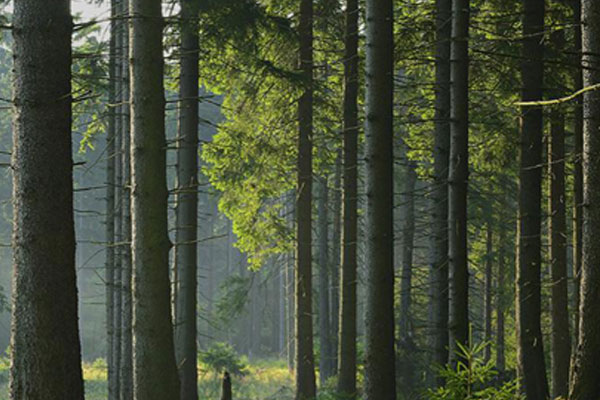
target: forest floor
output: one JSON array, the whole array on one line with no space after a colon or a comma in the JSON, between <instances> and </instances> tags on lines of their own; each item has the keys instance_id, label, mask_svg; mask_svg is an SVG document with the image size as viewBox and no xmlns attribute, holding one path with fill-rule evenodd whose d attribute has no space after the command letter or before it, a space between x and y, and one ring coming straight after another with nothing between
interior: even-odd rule
<instances>
[{"instance_id":1,"label":"forest floor","mask_svg":"<svg viewBox=\"0 0 600 400\"><path fill-rule=\"evenodd\" d=\"M245 376L232 376L233 398L237 400L284 400L293 399L293 377L284 361L276 360L259 360L248 365ZM103 400L107 399L106 374L106 364L102 358L92 363L84 363L83 367L86 395L86 400ZM221 375L209 370L200 363L199 368L199 399L216 400L220 399L221 383ZM0 400L8 400L8 366L0 361Z\"/></svg>"}]
</instances>

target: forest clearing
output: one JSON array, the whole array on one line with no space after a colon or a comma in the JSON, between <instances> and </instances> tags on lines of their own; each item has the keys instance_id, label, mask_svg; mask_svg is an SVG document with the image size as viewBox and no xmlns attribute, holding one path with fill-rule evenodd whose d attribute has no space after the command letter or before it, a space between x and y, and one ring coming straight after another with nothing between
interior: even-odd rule
<instances>
[{"instance_id":1,"label":"forest clearing","mask_svg":"<svg viewBox=\"0 0 600 400\"><path fill-rule=\"evenodd\" d=\"M0 0L0 351L0 400L600 400L600 236L600 0Z\"/></svg>"}]
</instances>

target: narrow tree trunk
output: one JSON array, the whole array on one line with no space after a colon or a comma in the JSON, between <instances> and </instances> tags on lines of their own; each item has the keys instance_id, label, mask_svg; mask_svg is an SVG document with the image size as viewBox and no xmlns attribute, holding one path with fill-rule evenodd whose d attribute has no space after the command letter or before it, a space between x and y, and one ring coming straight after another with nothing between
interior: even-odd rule
<instances>
[{"instance_id":1,"label":"narrow tree trunk","mask_svg":"<svg viewBox=\"0 0 600 400\"><path fill-rule=\"evenodd\" d=\"M400 278L400 306L398 324L399 347L398 349L400 357L398 366L399 374L402 380L401 387L404 392L413 391L415 383L415 369L413 357L416 349L412 331L411 308L411 300L413 269L413 258L415 227L415 199L414 195L417 179L417 175L415 170L416 166L414 162L407 160L405 183L403 188L402 205L402 257Z\"/></svg>"},{"instance_id":2,"label":"narrow tree trunk","mask_svg":"<svg viewBox=\"0 0 600 400\"><path fill-rule=\"evenodd\" d=\"M331 311L330 309L331 320L330 325L331 333L330 333L333 358L332 363L333 373L337 374L339 342L338 337L339 337L340 289L341 255L341 235L342 189L341 185L342 177L342 149L340 148L337 153L334 178L333 211L332 253L331 272L331 286L330 291Z\"/></svg>"},{"instance_id":3,"label":"narrow tree trunk","mask_svg":"<svg viewBox=\"0 0 600 400\"><path fill-rule=\"evenodd\" d=\"M13 98L14 109L12 166L13 176L13 294L12 301L10 391L11 399L80 400L84 398L78 323L78 307L75 262L75 238L73 212L73 196L71 124L71 45L72 23L69 0L56 0L50 8L43 0L15 0L13 17L14 59Z\"/></svg>"},{"instance_id":4,"label":"narrow tree trunk","mask_svg":"<svg viewBox=\"0 0 600 400\"><path fill-rule=\"evenodd\" d=\"M346 4L344 72L343 163L342 219L343 223L342 234L340 276L340 309L338 349L338 392L352 399L356 396L356 375L357 297L356 293L357 287L357 183L358 171L357 167L358 149L358 90L359 86L358 73L359 62L358 53L358 27L359 9L358 0L347 0Z\"/></svg>"},{"instance_id":5,"label":"narrow tree trunk","mask_svg":"<svg viewBox=\"0 0 600 400\"><path fill-rule=\"evenodd\" d=\"M122 285L121 289L122 297L122 320L121 343L120 382L121 400L133 400L133 367L132 306L132 274L131 241L132 236L131 227L131 179L130 156L130 123L129 100L129 68L128 64L129 54L128 42L129 32L128 24L124 21L123 26L124 33L121 41L123 50L122 77L122 101L124 105L122 109L122 188L122 238L123 242L122 251ZM123 9L126 22L129 14L129 0L123 0L124 4Z\"/></svg>"},{"instance_id":6,"label":"narrow tree trunk","mask_svg":"<svg viewBox=\"0 0 600 400\"><path fill-rule=\"evenodd\" d=\"M304 90L298 105L298 120L299 127L297 173L296 265L295 278L296 313L295 343L296 347L296 400L307 400L316 398L316 388L314 366L313 339L312 284L312 181L313 89L313 0L300 0L299 29L300 49L299 53L300 61L300 69L304 78Z\"/></svg>"},{"instance_id":7,"label":"narrow tree trunk","mask_svg":"<svg viewBox=\"0 0 600 400\"><path fill-rule=\"evenodd\" d=\"M467 216L468 164L468 110L469 106L468 79L469 58L468 53L469 17L470 0L452 0L452 6L451 77L451 120L450 127L451 133L450 144L448 208L448 248L450 299L449 328L449 356L450 360L456 360L457 344L468 345L469 339L468 286L467 229Z\"/></svg>"},{"instance_id":8,"label":"narrow tree trunk","mask_svg":"<svg viewBox=\"0 0 600 400\"><path fill-rule=\"evenodd\" d=\"M434 143L434 187L432 191L432 221L433 241L431 270L432 278L432 296L433 361L439 365L445 365L448 361L448 314L449 310L448 267L448 175L450 140L450 67L452 0L436 0L436 49L435 120ZM442 385L444 380L438 377L437 384Z\"/></svg>"},{"instance_id":9,"label":"narrow tree trunk","mask_svg":"<svg viewBox=\"0 0 600 400\"><path fill-rule=\"evenodd\" d=\"M552 398L567 397L569 384L570 346L568 292L566 226L565 159L565 117L562 111L556 107L550 111L551 129L548 147L548 154L550 189L549 203L550 217L549 223L551 288L551 364ZM564 30L552 32L551 39L553 50L557 57L561 57L564 50ZM556 90L554 95L558 97L564 94L562 90Z\"/></svg>"},{"instance_id":10,"label":"narrow tree trunk","mask_svg":"<svg viewBox=\"0 0 600 400\"><path fill-rule=\"evenodd\" d=\"M318 253L319 275L319 330L320 352L319 366L320 372L319 378L322 386L326 383L327 379L334 374L334 369L332 364L333 354L331 345L329 324L330 320L329 297L329 254L328 247L329 243L328 214L328 182L326 177L320 177L318 180L319 191L318 206Z\"/></svg>"},{"instance_id":11,"label":"narrow tree trunk","mask_svg":"<svg viewBox=\"0 0 600 400\"><path fill-rule=\"evenodd\" d=\"M106 229L106 241L107 245L105 270L106 298L106 318L107 340L106 352L107 372L108 400L116 400L117 396L115 384L118 372L115 368L114 357L114 285L115 263L115 221L114 217L115 205L116 177L115 171L116 153L116 122L117 114L114 106L116 102L117 79L116 46L118 45L117 38L117 24L116 17L118 12L117 7L118 0L111 0L111 14L109 56L109 95L107 142L106 150L107 168L107 197L105 223Z\"/></svg>"},{"instance_id":12,"label":"narrow tree trunk","mask_svg":"<svg viewBox=\"0 0 600 400\"><path fill-rule=\"evenodd\" d=\"M176 255L178 276L176 332L177 365L179 370L181 400L194 400L198 399L197 386L197 328L196 324L197 290L197 270L198 168L198 118L199 71L198 50L199 42L196 3L191 0L181 0L180 89L179 132L177 143L177 178L175 251Z\"/></svg>"},{"instance_id":13,"label":"narrow tree trunk","mask_svg":"<svg viewBox=\"0 0 600 400\"><path fill-rule=\"evenodd\" d=\"M395 374L394 325L393 191L393 10L392 0L366 0L366 35L367 39L366 54L366 155L365 159L366 173L366 260L367 278L366 331L365 386L364 393L367 400L396 399Z\"/></svg>"},{"instance_id":14,"label":"narrow tree trunk","mask_svg":"<svg viewBox=\"0 0 600 400\"><path fill-rule=\"evenodd\" d=\"M574 173L573 216L572 227L573 235L572 239L573 249L573 259L574 295L573 318L574 322L573 349L577 348L579 332L580 279L581 275L582 255L583 195L583 172L582 168L583 150L583 97L579 96L576 100L576 105L574 115L574 158ZM583 88L583 71L581 67L582 45L582 31L580 23L581 19L581 0L572 1L575 45L575 52L574 63L578 66L575 70L574 75L574 92ZM575 356L575 351L573 351L571 356Z\"/></svg>"},{"instance_id":15,"label":"narrow tree trunk","mask_svg":"<svg viewBox=\"0 0 600 400\"><path fill-rule=\"evenodd\" d=\"M505 253L504 248L505 244L505 228L502 219L499 227L498 244L498 267L496 293L496 362L495 364L501 381L503 379L505 372L505 298L504 294L505 286Z\"/></svg>"},{"instance_id":16,"label":"narrow tree trunk","mask_svg":"<svg viewBox=\"0 0 600 400\"><path fill-rule=\"evenodd\" d=\"M600 369L597 364L600 359L600 335L598 331L600 324L600 308L597 303L600 296L600 271L597 266L600 255L600 244L598 240L600 233L600 193L598 189L600 181L600 138L597 134L600 129L600 93L596 91L589 91L584 94L583 167L584 180L583 193L583 236L579 336L577 351L574 367L571 393L569 399L574 400L596 400L600 391ZM582 86L586 87L600 83L600 2L592 0L582 0L582 25L583 29L582 42L583 55L582 62L584 69Z\"/></svg>"},{"instance_id":17,"label":"narrow tree trunk","mask_svg":"<svg viewBox=\"0 0 600 400\"><path fill-rule=\"evenodd\" d=\"M541 233L540 229L541 219L542 133L543 129L542 110L538 108L522 109L519 185L518 260L516 279L516 314L518 337L518 355L519 369L527 398L534 399L546 399L549 395L545 366L540 318L541 312L541 284L540 280L541 266ZM544 28L544 0L523 0L524 10L521 76L523 85L522 97L524 101L542 99L543 63L543 46L542 35Z\"/></svg>"},{"instance_id":18,"label":"narrow tree trunk","mask_svg":"<svg viewBox=\"0 0 600 400\"><path fill-rule=\"evenodd\" d=\"M486 363L490 361L491 357L492 323L492 311L493 307L492 302L492 284L493 276L492 272L493 258L493 232L490 221L487 224L486 247L485 275L484 288L484 340L486 344L484 352L484 362Z\"/></svg>"},{"instance_id":19,"label":"narrow tree trunk","mask_svg":"<svg viewBox=\"0 0 600 400\"><path fill-rule=\"evenodd\" d=\"M134 399L139 400L154 400L175 399L179 397L179 384L174 352L170 302L169 265L168 254L170 245L167 230L167 198L164 111L162 34L163 22L161 12L161 2L157 0L130 0L131 105L132 133L131 153L132 161L132 235L134 339Z\"/></svg>"}]
</instances>

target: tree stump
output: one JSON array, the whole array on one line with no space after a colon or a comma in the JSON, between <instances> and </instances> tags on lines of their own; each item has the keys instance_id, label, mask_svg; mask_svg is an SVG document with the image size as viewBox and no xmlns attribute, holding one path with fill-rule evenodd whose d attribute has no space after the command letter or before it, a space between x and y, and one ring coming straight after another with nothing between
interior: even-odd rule
<instances>
[{"instance_id":1,"label":"tree stump","mask_svg":"<svg viewBox=\"0 0 600 400\"><path fill-rule=\"evenodd\" d=\"M232 392L231 379L230 374L226 371L224 374L222 385L222 393L221 400L232 400Z\"/></svg>"}]
</instances>

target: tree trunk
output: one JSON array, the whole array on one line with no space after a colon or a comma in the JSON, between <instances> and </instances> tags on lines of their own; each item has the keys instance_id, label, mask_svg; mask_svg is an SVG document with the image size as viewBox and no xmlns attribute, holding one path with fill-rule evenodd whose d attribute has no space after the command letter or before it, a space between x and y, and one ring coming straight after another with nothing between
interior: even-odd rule
<instances>
[{"instance_id":1,"label":"tree trunk","mask_svg":"<svg viewBox=\"0 0 600 400\"><path fill-rule=\"evenodd\" d=\"M334 369L332 363L333 357L331 343L329 321L330 321L329 296L329 253L328 248L329 242L328 221L328 183L326 177L320 177L318 180L319 189L318 208L318 251L319 276L319 330L320 352L319 366L320 370L319 378L322 386L325 384L328 378L334 375Z\"/></svg>"},{"instance_id":2,"label":"tree trunk","mask_svg":"<svg viewBox=\"0 0 600 400\"><path fill-rule=\"evenodd\" d=\"M330 294L331 308L330 312L331 318L330 326L331 330L331 342L333 358L332 365L335 374L337 374L338 360L339 335L340 291L341 255L341 227L342 197L341 179L342 181L342 149L340 148L337 155L336 160L334 179L333 212L332 254L331 273L331 283Z\"/></svg>"},{"instance_id":3,"label":"tree trunk","mask_svg":"<svg viewBox=\"0 0 600 400\"><path fill-rule=\"evenodd\" d=\"M115 386L118 372L115 368L114 357L114 285L115 263L115 202L116 180L115 168L116 158L116 121L117 115L115 107L116 102L117 78L116 48L118 44L117 37L117 0L111 0L111 16L109 54L109 96L107 140L106 151L107 167L107 197L105 223L106 229L106 262L105 266L106 302L106 318L107 340L106 352L107 372L108 400L116 400L118 395Z\"/></svg>"},{"instance_id":4,"label":"tree trunk","mask_svg":"<svg viewBox=\"0 0 600 400\"><path fill-rule=\"evenodd\" d=\"M313 344L312 279L312 174L313 84L313 4L312 0L300 0L299 29L300 50L299 55L300 69L304 79L304 90L299 100L298 109L298 121L299 127L297 173L296 266L295 276L296 320L295 336L296 342L296 400L307 400L316 398Z\"/></svg>"},{"instance_id":5,"label":"tree trunk","mask_svg":"<svg viewBox=\"0 0 600 400\"><path fill-rule=\"evenodd\" d=\"M559 108L553 108L550 112L551 125L548 149L548 156L550 187L549 205L550 215L549 221L551 289L551 364L552 398L567 397L569 381L570 347L568 293L566 226L565 160L565 116ZM551 33L551 40L554 53L559 60L564 50L564 31L560 30ZM563 90L556 90L554 94L557 98L564 95Z\"/></svg>"},{"instance_id":6,"label":"tree trunk","mask_svg":"<svg viewBox=\"0 0 600 400\"><path fill-rule=\"evenodd\" d=\"M485 343L484 356L484 362L486 363L490 361L491 357L492 323L492 311L493 307L492 302L492 284L493 276L492 272L493 258L493 231L489 220L487 224L486 247L485 274L484 289L484 339Z\"/></svg>"},{"instance_id":7,"label":"tree trunk","mask_svg":"<svg viewBox=\"0 0 600 400\"><path fill-rule=\"evenodd\" d=\"M169 264L168 255L170 245L167 230L167 198L164 111L162 34L163 24L160 0L130 0L131 106L132 130L131 156L132 160L132 234L134 341L134 399L139 400L154 400L175 399L179 397L179 383L175 361L170 303Z\"/></svg>"},{"instance_id":8,"label":"tree trunk","mask_svg":"<svg viewBox=\"0 0 600 400\"><path fill-rule=\"evenodd\" d=\"M432 220L433 242L431 267L433 296L432 298L433 360L437 365L445 365L448 361L448 314L449 310L448 265L448 175L450 140L450 68L452 0L436 0L436 76L434 149L433 153L434 161L434 187L432 191ZM444 380L438 377L437 384L442 385Z\"/></svg>"},{"instance_id":9,"label":"tree trunk","mask_svg":"<svg viewBox=\"0 0 600 400\"><path fill-rule=\"evenodd\" d=\"M338 380L337 391L351 399L356 396L356 376L357 352L356 348L357 326L357 215L357 183L358 169L357 165L358 151L358 90L359 86L358 71L359 66L358 49L358 27L359 9L358 0L347 0L346 4L344 72L343 149L342 234L340 276L340 309L338 349Z\"/></svg>"},{"instance_id":10,"label":"tree trunk","mask_svg":"<svg viewBox=\"0 0 600 400\"><path fill-rule=\"evenodd\" d=\"M448 208L449 284L450 290L449 341L449 359L456 360L457 344L468 345L469 339L468 290L467 225L468 157L468 108L469 104L468 85L468 70L469 66L468 45L469 23L469 0L453 0L452 5L451 76L451 120L450 127L451 133L450 144Z\"/></svg>"},{"instance_id":11,"label":"tree trunk","mask_svg":"<svg viewBox=\"0 0 600 400\"><path fill-rule=\"evenodd\" d=\"M499 226L498 249L498 268L496 294L496 361L495 365L499 375L500 380L502 380L505 372L505 298L504 294L505 286L505 252L504 248L505 238L505 229L502 218Z\"/></svg>"},{"instance_id":12,"label":"tree trunk","mask_svg":"<svg viewBox=\"0 0 600 400\"><path fill-rule=\"evenodd\" d=\"M224 377L222 383L222 391L221 400L232 400L232 387L230 374L228 372L224 372Z\"/></svg>"},{"instance_id":13,"label":"tree trunk","mask_svg":"<svg viewBox=\"0 0 600 400\"><path fill-rule=\"evenodd\" d=\"M534 399L546 399L549 395L546 375L540 318L541 312L541 284L540 280L541 266L541 233L540 229L541 219L542 134L543 130L542 110L538 108L522 109L519 185L518 260L516 279L516 317L518 336L518 355L519 369L527 398ZM523 101L538 100L542 99L543 63L543 43L541 39L544 28L544 0L523 0L524 10L521 76L523 85L522 96Z\"/></svg>"},{"instance_id":14,"label":"tree trunk","mask_svg":"<svg viewBox=\"0 0 600 400\"><path fill-rule=\"evenodd\" d=\"M370 400L396 399L395 374L394 323L393 192L393 44L393 8L391 0L366 0L366 35L367 39L366 54L366 155L365 159L366 173L366 264L367 276L365 370L365 399Z\"/></svg>"},{"instance_id":15,"label":"tree trunk","mask_svg":"<svg viewBox=\"0 0 600 400\"><path fill-rule=\"evenodd\" d=\"M415 170L416 166L414 162L407 160L405 183L403 188L402 205L403 210L402 221L402 257L400 278L400 306L398 324L399 346L398 351L400 356L398 365L399 375L402 379L401 386L405 392L413 391L415 383L414 353L416 348L413 336L411 314L411 300L413 269L413 258L415 227L415 188L417 180L417 175Z\"/></svg>"},{"instance_id":16,"label":"tree trunk","mask_svg":"<svg viewBox=\"0 0 600 400\"><path fill-rule=\"evenodd\" d=\"M121 341L120 384L121 400L133 400L133 367L132 306L132 289L131 228L131 179L130 156L130 128L129 95L129 68L128 64L129 54L128 44L129 30L127 22L123 22L123 33L121 42L123 51L122 74L122 101L124 105L122 109L122 152L122 242L122 285L121 289L122 297L122 320ZM129 14L129 0L123 0L123 12L125 19Z\"/></svg>"},{"instance_id":17,"label":"tree trunk","mask_svg":"<svg viewBox=\"0 0 600 400\"><path fill-rule=\"evenodd\" d=\"M573 233L572 242L574 289L574 295L573 318L574 322L573 349L577 349L577 344L579 333L580 278L581 276L582 252L583 198L583 172L582 168L583 140L583 96L579 96L576 100L576 105L574 115L574 147L573 151L574 153L573 214L572 229ZM575 49L574 64L578 66L575 70L574 77L574 92L583 88L583 71L581 67L582 43L582 31L580 23L581 19L581 0L572 1L575 45ZM573 358L576 351L572 351Z\"/></svg>"},{"instance_id":18,"label":"tree trunk","mask_svg":"<svg viewBox=\"0 0 600 400\"><path fill-rule=\"evenodd\" d=\"M600 138L597 134L600 129L600 93L596 91L589 91L584 94L583 167L584 181L583 191L583 236L579 336L577 351L574 367L570 400L596 400L600 391L600 369L597 364L600 357L600 335L598 331L600 324L600 309L597 302L600 297L600 271L597 266L600 255L600 244L598 240L600 233L600 193L598 189L600 181ZM583 29L582 42L583 55L582 64L585 68L583 74L583 86L586 87L600 83L600 2L592 0L582 0L582 25Z\"/></svg>"},{"instance_id":19,"label":"tree trunk","mask_svg":"<svg viewBox=\"0 0 600 400\"><path fill-rule=\"evenodd\" d=\"M199 42L196 3L191 0L181 0L180 88L179 135L177 142L177 178L175 256L178 274L176 307L177 309L176 334L177 365L179 370L181 400L198 400L197 385L197 328L196 324L197 290L197 230L198 208L198 118L199 71L198 50Z\"/></svg>"},{"instance_id":20,"label":"tree trunk","mask_svg":"<svg viewBox=\"0 0 600 400\"><path fill-rule=\"evenodd\" d=\"M56 0L49 8L44 0L15 0L13 17L14 57L13 101L14 111L12 166L13 176L13 283L11 340L10 397L15 399L84 400L78 323L78 307L75 262L75 235L74 231L71 124L71 45L72 23L69 0Z\"/></svg>"}]
</instances>

